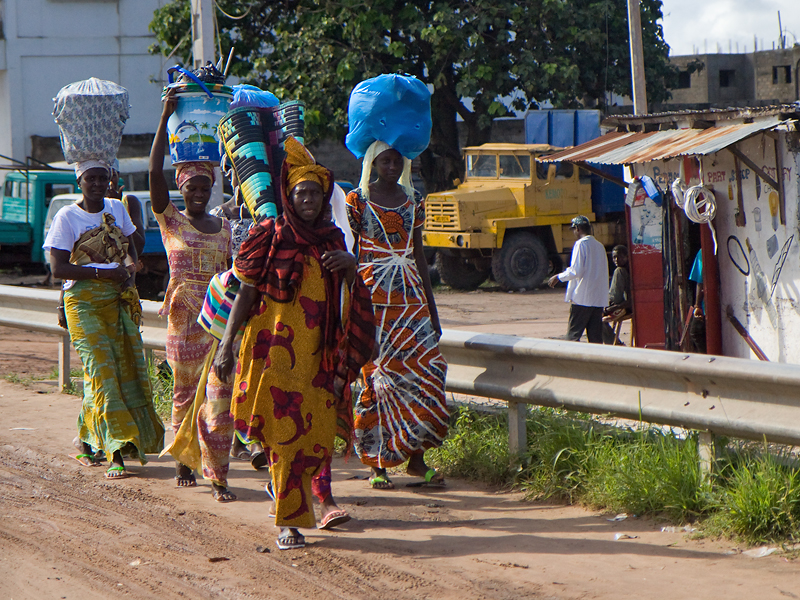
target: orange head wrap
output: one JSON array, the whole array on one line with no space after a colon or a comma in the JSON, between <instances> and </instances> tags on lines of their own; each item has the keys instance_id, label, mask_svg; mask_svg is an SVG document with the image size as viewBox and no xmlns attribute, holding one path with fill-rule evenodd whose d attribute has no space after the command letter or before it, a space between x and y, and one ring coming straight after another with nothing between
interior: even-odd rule
<instances>
[{"instance_id":1,"label":"orange head wrap","mask_svg":"<svg viewBox=\"0 0 800 600\"><path fill-rule=\"evenodd\" d=\"M292 136L288 136L284 144L286 155L285 162L287 166L286 193L288 197L296 185L303 181L314 181L322 187L324 195L328 193L332 179L331 172L326 167L317 164L314 158L304 146Z\"/></svg>"}]
</instances>

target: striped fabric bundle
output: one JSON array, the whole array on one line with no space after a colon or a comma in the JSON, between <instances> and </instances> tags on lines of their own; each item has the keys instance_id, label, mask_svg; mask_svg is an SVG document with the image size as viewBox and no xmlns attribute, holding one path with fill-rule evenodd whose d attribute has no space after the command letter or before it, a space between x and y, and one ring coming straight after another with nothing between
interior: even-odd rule
<instances>
[{"instance_id":1,"label":"striped fabric bundle","mask_svg":"<svg viewBox=\"0 0 800 600\"><path fill-rule=\"evenodd\" d=\"M206 331L216 339L221 340L225 331L233 303L236 298L241 282L234 276L231 269L212 277L200 312L197 321ZM237 337L242 335L246 324L244 322L237 333Z\"/></svg>"}]
</instances>

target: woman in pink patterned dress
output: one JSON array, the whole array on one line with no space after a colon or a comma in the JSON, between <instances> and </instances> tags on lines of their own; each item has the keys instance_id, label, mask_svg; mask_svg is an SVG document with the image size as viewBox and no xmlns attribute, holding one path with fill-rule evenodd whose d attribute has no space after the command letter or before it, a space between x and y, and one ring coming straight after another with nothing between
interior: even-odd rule
<instances>
[{"instance_id":1,"label":"woman in pink patterned dress","mask_svg":"<svg viewBox=\"0 0 800 600\"><path fill-rule=\"evenodd\" d=\"M171 91L166 95L160 123L152 147L150 159L150 178L151 206L159 224L170 267L170 280L160 314L168 317L167 340L167 358L174 375L172 422L173 430L177 433L195 397L206 360L214 339L196 322L212 275L229 269L231 258L231 229L227 219L209 215L206 211L214 181L213 163L194 162L176 165L176 181L187 208L180 212L170 200L163 168L167 120L176 108L175 94ZM223 502L235 500L236 496L227 489L229 453L233 432L233 420L230 411L231 385L220 382L212 372L207 379L206 398L198 419L204 477L211 480L215 500ZM178 487L191 487L197 484L192 468L176 463L176 478Z\"/></svg>"}]
</instances>

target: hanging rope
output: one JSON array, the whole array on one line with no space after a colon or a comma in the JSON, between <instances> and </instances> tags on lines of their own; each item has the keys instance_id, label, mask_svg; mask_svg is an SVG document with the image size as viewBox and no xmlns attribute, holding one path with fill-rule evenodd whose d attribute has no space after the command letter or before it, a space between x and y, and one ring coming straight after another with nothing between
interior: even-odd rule
<instances>
[{"instance_id":1,"label":"hanging rope","mask_svg":"<svg viewBox=\"0 0 800 600\"><path fill-rule=\"evenodd\" d=\"M238 16L231 15L225 12L220 6L217 0L213 0L217 10L227 17L233 20L240 20L246 17L249 13L253 6L252 3L242 15Z\"/></svg>"},{"instance_id":2,"label":"hanging rope","mask_svg":"<svg viewBox=\"0 0 800 600\"><path fill-rule=\"evenodd\" d=\"M716 235L712 222L715 217L717 208L715 196L712 191L701 184L685 188L683 181L683 167L681 162L681 177L672 183L672 190L677 205L682 203L678 200L683 200L683 209L688 219L695 223L702 224L708 224L714 243L714 254L717 254L718 247ZM701 162L700 181L703 180Z\"/></svg>"}]
</instances>

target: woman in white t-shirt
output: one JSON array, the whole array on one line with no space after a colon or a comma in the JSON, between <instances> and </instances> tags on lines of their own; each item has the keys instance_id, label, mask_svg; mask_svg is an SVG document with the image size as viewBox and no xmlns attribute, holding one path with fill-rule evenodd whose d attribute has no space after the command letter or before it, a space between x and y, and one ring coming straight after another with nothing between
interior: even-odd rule
<instances>
[{"instance_id":1,"label":"woman in white t-shirt","mask_svg":"<svg viewBox=\"0 0 800 600\"><path fill-rule=\"evenodd\" d=\"M141 311L132 281L137 252L128 238L137 230L123 204L117 200L104 197L109 185L110 168L99 161L86 161L76 165L76 174L83 196L77 203L63 207L56 215L42 247L49 253L53 277L64 280L63 304L71 340L82 361L84 370L84 392L82 409L78 419L78 435L82 451L75 457L83 466L95 466L101 464L93 449L102 450L112 463L106 473L108 479L120 479L128 476L123 460L123 454L138 458L144 465L146 453L157 453L163 448L164 428L154 409L139 327Z\"/></svg>"}]
</instances>

